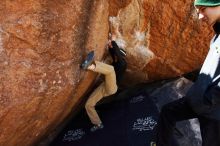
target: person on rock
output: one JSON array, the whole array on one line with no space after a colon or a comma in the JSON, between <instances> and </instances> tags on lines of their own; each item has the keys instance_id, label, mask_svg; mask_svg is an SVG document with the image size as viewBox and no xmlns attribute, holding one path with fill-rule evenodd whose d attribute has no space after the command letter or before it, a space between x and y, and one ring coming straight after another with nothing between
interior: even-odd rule
<instances>
[{"instance_id":1,"label":"person on rock","mask_svg":"<svg viewBox=\"0 0 220 146\"><path fill-rule=\"evenodd\" d=\"M220 146L220 63L220 39L219 35L220 31L220 0L195 0L194 3L195 8L198 14L198 19L212 27L215 33L214 37L211 41L210 48L208 54L197 78L195 82L184 97L180 99L167 104L162 107L158 123L156 130L157 131L156 138L151 144L153 146L172 146L171 142L173 138L173 130L174 132L176 122L194 118L198 118L200 125L201 134L202 138L202 146Z\"/></svg>"},{"instance_id":2,"label":"person on rock","mask_svg":"<svg viewBox=\"0 0 220 146\"><path fill-rule=\"evenodd\" d=\"M103 97L109 96L116 93L118 88L117 84L118 85L122 79L123 75L125 72L127 67L127 63L125 59L126 55L126 52L122 49L120 49L115 41L110 41L108 45L108 50L111 56L112 60L112 64L110 65L99 61L95 61L94 58L94 51L89 52L86 58L82 64L81 63L81 68L84 69L103 74L105 76L105 80L94 90L86 102L85 107L87 113L90 119L90 120L94 125L90 130L93 132L99 129L102 129L104 126L98 114L95 109L95 106L99 100L100 101Z\"/></svg>"}]
</instances>

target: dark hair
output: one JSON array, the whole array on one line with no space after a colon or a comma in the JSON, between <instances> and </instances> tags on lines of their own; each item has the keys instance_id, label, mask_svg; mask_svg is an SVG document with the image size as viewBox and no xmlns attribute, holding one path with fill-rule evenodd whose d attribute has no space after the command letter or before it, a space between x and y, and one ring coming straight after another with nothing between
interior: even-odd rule
<instances>
[{"instance_id":1,"label":"dark hair","mask_svg":"<svg viewBox=\"0 0 220 146\"><path fill-rule=\"evenodd\" d=\"M214 30L216 34L220 34L220 22L216 22L213 26L213 30Z\"/></svg>"},{"instance_id":2,"label":"dark hair","mask_svg":"<svg viewBox=\"0 0 220 146\"><path fill-rule=\"evenodd\" d=\"M116 42L114 41L111 42L113 48L118 49L119 49L119 48Z\"/></svg>"},{"instance_id":3,"label":"dark hair","mask_svg":"<svg viewBox=\"0 0 220 146\"><path fill-rule=\"evenodd\" d=\"M110 42L112 43L112 48L113 48L115 55L117 50L118 51L119 51L121 56L125 57L126 55L126 51L124 49L120 48L119 47L115 41Z\"/></svg>"}]
</instances>

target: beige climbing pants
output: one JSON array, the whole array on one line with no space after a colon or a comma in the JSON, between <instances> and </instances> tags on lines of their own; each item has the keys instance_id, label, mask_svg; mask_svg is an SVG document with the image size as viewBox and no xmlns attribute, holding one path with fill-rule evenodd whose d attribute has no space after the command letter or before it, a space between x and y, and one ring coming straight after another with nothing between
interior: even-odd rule
<instances>
[{"instance_id":1,"label":"beige climbing pants","mask_svg":"<svg viewBox=\"0 0 220 146\"><path fill-rule=\"evenodd\" d=\"M110 65L97 61L95 61L96 66L94 70L92 70L92 71L103 74L105 77L105 81L100 84L93 92L88 99L85 105L85 108L90 119L93 124L97 125L101 123L103 123L102 122L99 117L97 111L96 113L95 107L96 103L102 99L103 97L111 95L115 93L116 93L117 90L116 77L114 69L115 68L111 65Z\"/></svg>"}]
</instances>

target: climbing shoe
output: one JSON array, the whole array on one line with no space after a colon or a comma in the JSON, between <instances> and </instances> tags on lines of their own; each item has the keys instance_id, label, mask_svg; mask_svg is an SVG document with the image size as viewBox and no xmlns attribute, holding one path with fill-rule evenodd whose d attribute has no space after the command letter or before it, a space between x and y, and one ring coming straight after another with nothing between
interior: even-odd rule
<instances>
[{"instance_id":1,"label":"climbing shoe","mask_svg":"<svg viewBox=\"0 0 220 146\"><path fill-rule=\"evenodd\" d=\"M82 69L87 69L89 65L91 65L94 59L94 51L90 51L92 52L89 52L86 58L80 66Z\"/></svg>"},{"instance_id":2,"label":"climbing shoe","mask_svg":"<svg viewBox=\"0 0 220 146\"><path fill-rule=\"evenodd\" d=\"M104 126L102 123L98 125L94 125L90 130L92 132L94 132L105 127Z\"/></svg>"},{"instance_id":3,"label":"climbing shoe","mask_svg":"<svg viewBox=\"0 0 220 146\"><path fill-rule=\"evenodd\" d=\"M156 146L156 143L155 142L151 142L150 145L151 146Z\"/></svg>"}]
</instances>

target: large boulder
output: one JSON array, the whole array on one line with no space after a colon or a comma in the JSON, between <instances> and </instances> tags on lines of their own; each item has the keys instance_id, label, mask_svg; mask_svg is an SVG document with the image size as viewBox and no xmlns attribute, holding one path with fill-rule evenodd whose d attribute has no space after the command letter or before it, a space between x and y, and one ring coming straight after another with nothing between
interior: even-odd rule
<instances>
[{"instance_id":1,"label":"large boulder","mask_svg":"<svg viewBox=\"0 0 220 146\"><path fill-rule=\"evenodd\" d=\"M186 1L184 0L177 1L163 0L124 0L122 1L112 0L110 4L113 8L110 8L110 19L112 31L116 36L116 41L123 47L125 47L128 54L128 62L129 64L126 76L126 82L133 83L149 80L156 80L179 76L185 73L187 73L200 68L209 47L209 44L212 34L208 27L201 27L200 23L197 20L195 9L193 5L193 0Z\"/></svg>"},{"instance_id":2,"label":"large boulder","mask_svg":"<svg viewBox=\"0 0 220 146\"><path fill-rule=\"evenodd\" d=\"M199 68L207 51L209 39L211 34L209 30L201 30L201 28L193 17L193 11L192 0L188 1L183 0L174 2L166 0L125 0L121 1L115 0L108 1L102 0L1 0L0 11L0 124L0 145L9 146L20 146L33 145L38 142L43 137L47 135L65 119L77 106L86 92L91 86L96 77L94 73L81 70L79 66L83 59L89 51L95 50L96 54L95 59L102 60L108 38L109 28L116 36L116 40L120 46L124 46L128 54L127 58L129 65L126 75L127 79L126 82L130 84L141 81L153 80L178 76L186 72Z\"/></svg>"},{"instance_id":3,"label":"large boulder","mask_svg":"<svg viewBox=\"0 0 220 146\"><path fill-rule=\"evenodd\" d=\"M73 108L78 104L79 100L89 87L95 78L94 74L80 70L79 65L89 50L97 50L96 58L99 59L102 57L108 36L108 2L104 0L94 0L90 1L86 0L14 0L15 1L2 0L0 7L0 101L0 145L5 146L21 146L32 145L48 133L64 120Z\"/></svg>"}]
</instances>

